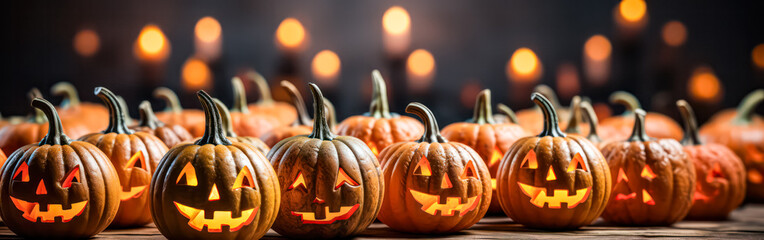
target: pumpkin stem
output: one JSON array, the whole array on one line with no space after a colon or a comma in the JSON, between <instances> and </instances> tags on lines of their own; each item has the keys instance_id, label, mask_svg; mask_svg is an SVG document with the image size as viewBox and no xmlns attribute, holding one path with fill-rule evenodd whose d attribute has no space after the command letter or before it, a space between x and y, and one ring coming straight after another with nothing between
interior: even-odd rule
<instances>
[{"instance_id":1,"label":"pumpkin stem","mask_svg":"<svg viewBox=\"0 0 764 240\"><path fill-rule=\"evenodd\" d=\"M561 131L559 127L558 118L557 112L552 104L545 96L538 92L534 92L531 96L531 98L541 109L544 115L544 126L542 132L537 136L542 137L548 136L557 137L564 137L567 135Z\"/></svg>"},{"instance_id":2,"label":"pumpkin stem","mask_svg":"<svg viewBox=\"0 0 764 240\"><path fill-rule=\"evenodd\" d=\"M297 126L302 125L307 126L311 126L311 120L307 112L306 106L300 93L297 89L291 82L287 81L281 81L281 85L286 91L290 96L291 101L294 106L297 110L298 117L291 126Z\"/></svg>"},{"instance_id":3,"label":"pumpkin stem","mask_svg":"<svg viewBox=\"0 0 764 240\"><path fill-rule=\"evenodd\" d=\"M118 95L117 94L117 98L119 102L119 103L125 114L125 124L129 126L133 124L133 120L130 116L129 113L129 109L125 100L122 96Z\"/></svg>"},{"instance_id":4,"label":"pumpkin stem","mask_svg":"<svg viewBox=\"0 0 764 240\"><path fill-rule=\"evenodd\" d=\"M418 142L423 142L434 143L432 142L444 143L448 142L440 133L438 125L435 117L431 110L421 103L417 102L413 102L408 104L405 110L408 114L409 113L413 114L419 117L423 121L425 128L422 136Z\"/></svg>"},{"instance_id":5,"label":"pumpkin stem","mask_svg":"<svg viewBox=\"0 0 764 240\"><path fill-rule=\"evenodd\" d=\"M764 89L758 89L748 94L741 102L737 109L736 117L733 120L733 124L739 125L743 125L750 124L753 118L754 113L756 106L764 100Z\"/></svg>"},{"instance_id":6,"label":"pumpkin stem","mask_svg":"<svg viewBox=\"0 0 764 240\"><path fill-rule=\"evenodd\" d=\"M618 91L611 94L608 100L613 104L623 105L627 109L622 115L626 116L630 115L634 110L641 108L639 101L634 95L628 92L624 91Z\"/></svg>"},{"instance_id":7,"label":"pumpkin stem","mask_svg":"<svg viewBox=\"0 0 764 240\"><path fill-rule=\"evenodd\" d=\"M571 133L580 134L581 132L579 125L581 122L581 109L580 105L582 101L581 97L579 96L574 96L571 101L570 107L569 108L571 111L570 118L569 118L567 127L565 131L567 133Z\"/></svg>"},{"instance_id":8,"label":"pumpkin stem","mask_svg":"<svg viewBox=\"0 0 764 240\"><path fill-rule=\"evenodd\" d=\"M680 113L684 123L684 136L680 143L686 146L698 145L702 145L698 132L697 123L694 111L688 102L682 99L681 99L676 102L676 104L680 111Z\"/></svg>"},{"instance_id":9,"label":"pumpkin stem","mask_svg":"<svg viewBox=\"0 0 764 240\"><path fill-rule=\"evenodd\" d=\"M268 83L266 79L259 73L255 71L251 71L247 73L248 78L256 85L260 95L260 99L255 103L260 104L272 104L274 101L272 97Z\"/></svg>"},{"instance_id":10,"label":"pumpkin stem","mask_svg":"<svg viewBox=\"0 0 764 240\"><path fill-rule=\"evenodd\" d=\"M502 115L503 114L509 119L510 123L516 124L519 122L515 113L511 108L504 104L500 103L497 105L498 113L499 111Z\"/></svg>"},{"instance_id":11,"label":"pumpkin stem","mask_svg":"<svg viewBox=\"0 0 764 240\"><path fill-rule=\"evenodd\" d=\"M472 119L466 121L469 122L479 124L494 124L495 122L493 116L490 97L491 97L491 93L490 89L483 89L477 96Z\"/></svg>"},{"instance_id":12,"label":"pumpkin stem","mask_svg":"<svg viewBox=\"0 0 764 240\"><path fill-rule=\"evenodd\" d=\"M35 109L33 114L29 121L35 123L42 124L40 123L45 123L46 121L45 113L39 109ZM28 100L32 101L37 98L43 98L42 94L38 88L32 88L27 94Z\"/></svg>"},{"instance_id":13,"label":"pumpkin stem","mask_svg":"<svg viewBox=\"0 0 764 240\"><path fill-rule=\"evenodd\" d=\"M334 129L337 124L336 110L335 109L334 105L326 98L324 98L324 102L327 113L328 125L330 129Z\"/></svg>"},{"instance_id":14,"label":"pumpkin stem","mask_svg":"<svg viewBox=\"0 0 764 240\"><path fill-rule=\"evenodd\" d=\"M233 112L238 112L246 114L249 113L249 109L247 107L246 92L245 94L244 86L242 80L238 77L234 77L231 79L234 95L234 104L229 110Z\"/></svg>"},{"instance_id":15,"label":"pumpkin stem","mask_svg":"<svg viewBox=\"0 0 764 240\"><path fill-rule=\"evenodd\" d=\"M579 108L583 110L583 115L587 120L589 124L589 133L586 138L594 143L598 143L602 141L597 132L598 124L598 119L594 110L590 102L588 101L583 101L579 104Z\"/></svg>"},{"instance_id":16,"label":"pumpkin stem","mask_svg":"<svg viewBox=\"0 0 764 240\"><path fill-rule=\"evenodd\" d=\"M197 91L197 96L202 105L205 115L205 131L203 136L194 144L202 146L207 144L220 145L231 145L232 143L226 138L221 121L221 116L218 111L218 109L211 96L203 90Z\"/></svg>"},{"instance_id":17,"label":"pumpkin stem","mask_svg":"<svg viewBox=\"0 0 764 240\"><path fill-rule=\"evenodd\" d=\"M389 111L389 104L387 99L387 95L386 84L379 71L375 69L372 72L372 76L373 88L371 104L370 109L370 116L377 118L391 118L391 115Z\"/></svg>"},{"instance_id":18,"label":"pumpkin stem","mask_svg":"<svg viewBox=\"0 0 764 240\"><path fill-rule=\"evenodd\" d=\"M232 122L229 110L223 102L216 98L212 98L220 115L221 119L221 123L226 136L231 137L238 137L238 136L234 131L232 127Z\"/></svg>"},{"instance_id":19,"label":"pumpkin stem","mask_svg":"<svg viewBox=\"0 0 764 240\"><path fill-rule=\"evenodd\" d=\"M63 96L63 99L59 106L63 109L71 107L76 107L80 104L80 100L78 96L78 93L75 87L71 83L67 82L58 82L51 87L51 94L55 96Z\"/></svg>"},{"instance_id":20,"label":"pumpkin stem","mask_svg":"<svg viewBox=\"0 0 764 240\"><path fill-rule=\"evenodd\" d=\"M328 125L326 117L325 108L324 98L318 86L313 83L309 83L310 90L311 90L314 102L313 106L314 108L314 115L313 132L307 137L318 139L332 141L336 136L332 132Z\"/></svg>"},{"instance_id":21,"label":"pumpkin stem","mask_svg":"<svg viewBox=\"0 0 764 240\"><path fill-rule=\"evenodd\" d=\"M534 92L537 92L541 94L548 99L555 108L561 108L562 106L559 101L555 92L552 88L547 85L543 84L539 84L541 85L537 85L534 89Z\"/></svg>"},{"instance_id":22,"label":"pumpkin stem","mask_svg":"<svg viewBox=\"0 0 764 240\"><path fill-rule=\"evenodd\" d=\"M140 118L138 126L144 127L148 127L151 129L155 129L159 127L166 125L156 117L149 101L144 100L140 103L139 108Z\"/></svg>"},{"instance_id":23,"label":"pumpkin stem","mask_svg":"<svg viewBox=\"0 0 764 240\"><path fill-rule=\"evenodd\" d=\"M643 142L652 140L653 139L646 134L645 125L645 119L646 113L642 108L638 108L633 111L634 112L635 120L633 130L631 135L627 141L638 141Z\"/></svg>"},{"instance_id":24,"label":"pumpkin stem","mask_svg":"<svg viewBox=\"0 0 764 240\"><path fill-rule=\"evenodd\" d=\"M178 98L174 91L168 88L164 87L160 87L154 90L153 95L156 98L163 99L166 103L166 108L162 111L167 112L179 113L182 112L182 107Z\"/></svg>"},{"instance_id":25,"label":"pumpkin stem","mask_svg":"<svg viewBox=\"0 0 764 240\"><path fill-rule=\"evenodd\" d=\"M94 92L104 103L109 109L109 125L102 133L132 134L134 132L128 128L125 121L126 116L124 106L120 102L117 96L112 92L108 89L104 87L96 87Z\"/></svg>"},{"instance_id":26,"label":"pumpkin stem","mask_svg":"<svg viewBox=\"0 0 764 240\"><path fill-rule=\"evenodd\" d=\"M44 99L40 98L36 98L32 100L31 105L37 109L43 112L48 120L49 127L48 132L44 138L40 141L39 146L46 145L68 145L71 141L64 133L61 121L55 108L50 102Z\"/></svg>"}]
</instances>

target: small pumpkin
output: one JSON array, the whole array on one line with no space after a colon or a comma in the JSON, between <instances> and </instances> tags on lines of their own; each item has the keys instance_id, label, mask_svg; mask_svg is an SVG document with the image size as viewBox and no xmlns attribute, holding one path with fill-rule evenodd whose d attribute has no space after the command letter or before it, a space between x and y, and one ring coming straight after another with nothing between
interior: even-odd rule
<instances>
[{"instance_id":1,"label":"small pumpkin","mask_svg":"<svg viewBox=\"0 0 764 240\"><path fill-rule=\"evenodd\" d=\"M739 107L726 109L720 111L716 113L709 119L707 123L716 122L727 122L731 120L737 116L738 112L743 111L749 111L745 108L754 107L750 111L752 121L760 122L764 121L764 119L762 116L755 113L755 108L760 100L757 96L762 94L761 91L764 91L764 89L759 89L753 91L745 96L738 106Z\"/></svg>"},{"instance_id":2,"label":"small pumpkin","mask_svg":"<svg viewBox=\"0 0 764 240\"><path fill-rule=\"evenodd\" d=\"M518 124L518 120L516 114L511 108L504 104L500 103L498 104L497 105L497 109L499 113L493 115L495 122L500 123L507 123Z\"/></svg>"},{"instance_id":3,"label":"small pumpkin","mask_svg":"<svg viewBox=\"0 0 764 240\"><path fill-rule=\"evenodd\" d=\"M603 212L610 196L611 188L610 170L600 151L589 141L582 136L567 135L560 130L558 124L558 116L551 102L540 93L533 93L531 98L544 112L544 128L539 135L522 138L514 143L502 160L497 173L497 192L499 201L505 213L516 222L532 228L551 229L574 229L591 223Z\"/></svg>"},{"instance_id":4,"label":"small pumpkin","mask_svg":"<svg viewBox=\"0 0 764 240\"><path fill-rule=\"evenodd\" d=\"M271 147L282 140L294 136L311 134L313 123L308 115L305 104L300 93L294 85L287 81L282 81L281 85L290 96L292 103L297 110L298 116L296 120L288 126L281 126L273 129L261 137L261 138L267 145Z\"/></svg>"},{"instance_id":5,"label":"small pumpkin","mask_svg":"<svg viewBox=\"0 0 764 240\"><path fill-rule=\"evenodd\" d=\"M239 142L231 142L225 135L220 116L213 100L205 91L198 91L197 95L202 104L205 114L206 129L202 138L193 143L184 143L173 148L164 156L152 179L149 192L151 199L151 214L157 227L164 236L170 239L257 239L263 236L274 222L281 201L278 180L273 169L263 154L250 144Z\"/></svg>"},{"instance_id":6,"label":"small pumpkin","mask_svg":"<svg viewBox=\"0 0 764 240\"><path fill-rule=\"evenodd\" d=\"M465 144L475 150L488 167L491 177L491 185L494 192L496 188L496 182L495 178L499 165L501 159L513 144L519 139L531 135L519 125L510 123L496 123L493 117L490 98L490 89L485 89L478 94L472 118L464 122L453 123L445 127L442 131L443 136L451 141ZM502 213L502 209L497 199L492 199L489 212L494 213Z\"/></svg>"},{"instance_id":7,"label":"small pumpkin","mask_svg":"<svg viewBox=\"0 0 764 240\"><path fill-rule=\"evenodd\" d=\"M685 151L693 163L696 170L696 187L693 197L693 205L686 218L692 219L709 220L726 219L730 212L737 208L745 198L746 178L744 165L741 159L726 146L712 143L703 145L699 137L694 113L689 104L684 100L678 100L677 104L684 122L685 135L682 141Z\"/></svg>"},{"instance_id":8,"label":"small pumpkin","mask_svg":"<svg viewBox=\"0 0 764 240\"><path fill-rule=\"evenodd\" d=\"M230 113L227 107L220 100L213 98L213 100L217 108L218 113L221 115L221 125L223 126L223 130L229 141L234 142L241 142L246 143L252 145L264 154L264 155L268 153L271 148L261 140L255 137L239 136L233 131L231 122L230 117ZM195 140L198 141L198 139Z\"/></svg>"},{"instance_id":9,"label":"small pumpkin","mask_svg":"<svg viewBox=\"0 0 764 240\"><path fill-rule=\"evenodd\" d=\"M179 125L185 128L195 137L201 137L204 133L200 131L195 132L191 130L199 127L197 126L204 126L204 112L198 109L184 109L181 105L177 95L171 89L164 87L158 87L153 93L155 98L163 99L166 103L166 107L162 112L158 112L155 114L158 119L166 124Z\"/></svg>"},{"instance_id":10,"label":"small pumpkin","mask_svg":"<svg viewBox=\"0 0 764 240\"><path fill-rule=\"evenodd\" d=\"M633 114L634 110L640 108L640 104L637 98L633 95L624 91L618 91L610 95L610 102L614 104L619 104L625 106L626 110L623 114L603 119L600 123L601 127L611 128L611 131L601 132L601 137L606 140L621 141L628 138L634 125L634 119ZM670 138L679 141L682 137L682 129L678 123L668 116L654 112L648 112L646 116L646 130L647 135L656 138Z\"/></svg>"},{"instance_id":11,"label":"small pumpkin","mask_svg":"<svg viewBox=\"0 0 764 240\"><path fill-rule=\"evenodd\" d=\"M336 132L337 124L337 116L336 111L334 106L329 99L325 98L324 97L324 102L326 110L327 118L327 123L332 132Z\"/></svg>"},{"instance_id":12,"label":"small pumpkin","mask_svg":"<svg viewBox=\"0 0 764 240\"><path fill-rule=\"evenodd\" d=\"M122 188L118 194L120 201L119 210L112 224L113 227L125 227L142 226L152 221L149 212L149 199L148 194L143 194L147 191L151 176L161 158L168 150L165 144L160 139L153 135L145 132L136 132L128 128L125 122L125 110L115 94L103 87L97 87L94 92L109 108L109 125L103 132L93 133L83 136L79 140L91 143L106 154L115 168Z\"/></svg>"},{"instance_id":13,"label":"small pumpkin","mask_svg":"<svg viewBox=\"0 0 764 240\"><path fill-rule=\"evenodd\" d=\"M743 101L739 104L734 116L730 117L731 111L727 111L727 116L721 115L701 128L699 132L701 138L704 142L721 144L727 146L741 158L745 164L747 171L747 200L753 202L764 202L764 121L754 113L756 106L760 103L764 101L764 90L759 89L746 96Z\"/></svg>"},{"instance_id":14,"label":"small pumpkin","mask_svg":"<svg viewBox=\"0 0 764 240\"><path fill-rule=\"evenodd\" d=\"M641 109L634 109L635 121L631 137L624 141L611 142L602 148L602 153L608 161L612 180L615 181L609 203L602 216L605 220L620 225L643 226L666 226L682 220L690 210L695 189L695 168L688 155L684 150L679 142L671 138L655 139L648 136L646 132L646 112Z\"/></svg>"},{"instance_id":15,"label":"small pumpkin","mask_svg":"<svg viewBox=\"0 0 764 240\"><path fill-rule=\"evenodd\" d=\"M384 181L386 185L382 207L377 218L394 230L415 233L433 233L437 234L461 231L470 227L479 221L488 210L492 193L490 172L480 155L467 145L457 142L450 142L440 135L437 123L431 111L421 103L410 103L405 111L419 116L426 126L421 139L415 142L404 142L396 143L384 149L380 154L380 160L383 164Z\"/></svg>"},{"instance_id":16,"label":"small pumpkin","mask_svg":"<svg viewBox=\"0 0 764 240\"><path fill-rule=\"evenodd\" d=\"M157 119L149 102L144 100L139 106L140 119L138 125L131 127L132 130L145 132L154 135L164 142L166 146L170 147L170 148L182 142L188 141L193 139L192 135L186 129L179 125L173 124L165 124Z\"/></svg>"},{"instance_id":17,"label":"small pumpkin","mask_svg":"<svg viewBox=\"0 0 764 240\"><path fill-rule=\"evenodd\" d=\"M245 78L250 79L255 85L259 91L260 99L256 102L248 105L249 111L252 112L259 113L272 116L276 118L280 124L278 125L288 125L297 120L298 114L295 107L288 103L280 102L273 99L268 83L262 75L254 71L250 71L245 74Z\"/></svg>"},{"instance_id":18,"label":"small pumpkin","mask_svg":"<svg viewBox=\"0 0 764 240\"><path fill-rule=\"evenodd\" d=\"M376 156L384 148L397 142L401 142L414 141L423 131L423 127L421 123L415 119L407 116L402 116L396 113L391 113L388 106L386 85L381 75L378 70L373 70L372 75L373 87L371 108L369 112L362 115L352 116L342 121L337 127L337 134L340 135L355 137L365 142Z\"/></svg>"},{"instance_id":19,"label":"small pumpkin","mask_svg":"<svg viewBox=\"0 0 764 240\"><path fill-rule=\"evenodd\" d=\"M565 133L574 134L581 134L589 132L590 125L586 124L583 120L583 113L584 109L580 106L582 102L588 102L582 100L581 96L574 96L571 101L570 108L571 112L567 121L567 125L565 129Z\"/></svg>"},{"instance_id":20,"label":"small pumpkin","mask_svg":"<svg viewBox=\"0 0 764 240\"><path fill-rule=\"evenodd\" d=\"M310 86L314 102L314 126L311 134L288 138L275 145L267 155L277 174L281 188L282 198L281 207L273 229L281 235L292 238L318 238L325 239L350 237L362 232L374 221L381 206L384 189L384 185L379 164L376 157L364 142L354 137L346 136L337 136L331 133L327 124L322 94L317 86L311 82Z\"/></svg>"},{"instance_id":21,"label":"small pumpkin","mask_svg":"<svg viewBox=\"0 0 764 240\"><path fill-rule=\"evenodd\" d=\"M87 238L97 234L105 229L116 215L119 204L119 179L115 170L104 153L90 143L70 140L64 133L60 120L53 105L44 99L37 98L32 101L32 106L42 111L48 119L49 129L46 136L38 143L26 145L15 151L3 166L0 181L0 212L5 225L16 234L22 237L47 239L52 238Z\"/></svg>"},{"instance_id":22,"label":"small pumpkin","mask_svg":"<svg viewBox=\"0 0 764 240\"><path fill-rule=\"evenodd\" d=\"M544 116L542 111L537 105L531 108L518 111L516 114L518 120L518 124L525 128L529 133L541 132L543 128ZM534 88L534 92L537 92L548 98L556 110L560 121L558 124L562 130L567 127L567 122L565 120L569 118L570 109L562 106L559 101L556 94L552 88L544 84L540 84Z\"/></svg>"},{"instance_id":23,"label":"small pumpkin","mask_svg":"<svg viewBox=\"0 0 764 240\"><path fill-rule=\"evenodd\" d=\"M235 77L231 80L234 93L234 101L233 105L230 109L232 125L235 132L239 135L253 137L259 137L282 124L277 118L268 114L254 112L250 112L246 104L247 102L243 84L240 78Z\"/></svg>"},{"instance_id":24,"label":"small pumpkin","mask_svg":"<svg viewBox=\"0 0 764 240\"><path fill-rule=\"evenodd\" d=\"M83 124L90 132L97 131L104 128L108 125L108 109L104 107L100 104L80 101L76 88L70 82L61 82L54 84L51 88L51 94L54 96L63 96L63 99L57 109L63 125L79 124ZM76 137L80 136L71 136Z\"/></svg>"}]
</instances>

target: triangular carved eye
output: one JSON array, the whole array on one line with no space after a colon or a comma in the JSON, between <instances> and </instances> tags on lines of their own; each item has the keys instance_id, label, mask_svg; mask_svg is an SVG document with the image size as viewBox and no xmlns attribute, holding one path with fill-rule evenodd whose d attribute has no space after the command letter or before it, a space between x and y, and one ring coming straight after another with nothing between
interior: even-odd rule
<instances>
[{"instance_id":1,"label":"triangular carved eye","mask_svg":"<svg viewBox=\"0 0 764 240\"><path fill-rule=\"evenodd\" d=\"M126 165L127 170L128 169L135 168L141 168L145 170L147 170L144 161L145 163L145 158L143 152L139 150L138 152L131 156Z\"/></svg>"},{"instance_id":2,"label":"triangular carved eye","mask_svg":"<svg viewBox=\"0 0 764 240\"><path fill-rule=\"evenodd\" d=\"M712 168L711 168L706 177L706 182L711 183L713 182L715 178L723 178L724 176L721 170L721 168L718 162L716 164L715 162Z\"/></svg>"},{"instance_id":3,"label":"triangular carved eye","mask_svg":"<svg viewBox=\"0 0 764 240\"><path fill-rule=\"evenodd\" d=\"M627 176L624 172L622 168L619 168L619 170L617 178L617 183L623 181L628 182L629 180Z\"/></svg>"},{"instance_id":4,"label":"triangular carved eye","mask_svg":"<svg viewBox=\"0 0 764 240\"><path fill-rule=\"evenodd\" d=\"M80 182L80 170L79 165L78 165L69 172L62 183L62 187L65 188L69 188L73 182L76 183L76 182Z\"/></svg>"},{"instance_id":5,"label":"triangular carved eye","mask_svg":"<svg viewBox=\"0 0 764 240\"><path fill-rule=\"evenodd\" d=\"M339 189L343 184L347 184L351 186L357 186L361 185L354 180L345 172L343 168L339 168L335 185L335 190Z\"/></svg>"},{"instance_id":6,"label":"triangular carved eye","mask_svg":"<svg viewBox=\"0 0 764 240\"><path fill-rule=\"evenodd\" d=\"M571 172L577 169L580 169L586 172L587 170L585 163L580 153L576 153L576 154L572 160L570 162L568 166L567 172Z\"/></svg>"},{"instance_id":7,"label":"triangular carved eye","mask_svg":"<svg viewBox=\"0 0 764 240\"><path fill-rule=\"evenodd\" d=\"M233 190L244 187L247 187L252 188L254 185L252 176L251 172L248 168L247 166L244 166L238 174L236 179L232 187Z\"/></svg>"},{"instance_id":8,"label":"triangular carved eye","mask_svg":"<svg viewBox=\"0 0 764 240\"><path fill-rule=\"evenodd\" d=\"M645 165L641 173L641 177L645 178L649 180L651 180L657 177L657 176L649 166L650 165Z\"/></svg>"},{"instance_id":9,"label":"triangular carved eye","mask_svg":"<svg viewBox=\"0 0 764 240\"><path fill-rule=\"evenodd\" d=\"M301 187L305 191L307 191L306 182L302 173L300 172L298 172L298 174L294 181L293 182L287 189L288 190L290 190Z\"/></svg>"},{"instance_id":10,"label":"triangular carved eye","mask_svg":"<svg viewBox=\"0 0 764 240\"><path fill-rule=\"evenodd\" d=\"M538 168L537 157L535 152L532 148L525 156L521 164L521 168L533 169L537 169Z\"/></svg>"},{"instance_id":11,"label":"triangular carved eye","mask_svg":"<svg viewBox=\"0 0 764 240\"><path fill-rule=\"evenodd\" d=\"M431 176L431 167L428 159L424 156L422 156L418 162L414 169L414 175L427 176Z\"/></svg>"},{"instance_id":12,"label":"triangular carved eye","mask_svg":"<svg viewBox=\"0 0 764 240\"><path fill-rule=\"evenodd\" d=\"M462 180L466 179L470 177L477 178L477 173L476 175L474 163L471 159L465 166L463 171L460 177Z\"/></svg>"},{"instance_id":13,"label":"triangular carved eye","mask_svg":"<svg viewBox=\"0 0 764 240\"><path fill-rule=\"evenodd\" d=\"M197 175L196 177L195 169L192 164L188 162L181 171L176 181L176 184L181 185L193 186L197 186L198 184Z\"/></svg>"},{"instance_id":14,"label":"triangular carved eye","mask_svg":"<svg viewBox=\"0 0 764 240\"><path fill-rule=\"evenodd\" d=\"M15 174L14 172L13 180L15 180L23 182L29 182L29 179L28 166L26 162L22 162L22 164L17 168Z\"/></svg>"}]
</instances>

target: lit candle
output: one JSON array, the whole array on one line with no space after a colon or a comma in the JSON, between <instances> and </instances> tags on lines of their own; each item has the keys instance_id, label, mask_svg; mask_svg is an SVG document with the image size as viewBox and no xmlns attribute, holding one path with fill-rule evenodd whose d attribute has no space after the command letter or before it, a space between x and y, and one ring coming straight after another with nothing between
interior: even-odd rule
<instances>
[{"instance_id":1,"label":"lit candle","mask_svg":"<svg viewBox=\"0 0 764 240\"><path fill-rule=\"evenodd\" d=\"M311 64L311 68L314 78L320 83L328 88L332 88L336 84L341 68L341 63L340 59L337 54L330 50L322 50L314 56Z\"/></svg>"},{"instance_id":2,"label":"lit candle","mask_svg":"<svg viewBox=\"0 0 764 240\"><path fill-rule=\"evenodd\" d=\"M215 61L220 57L222 42L222 31L220 23L215 18L208 16L202 18L196 23L195 30L195 38L194 42L195 46L196 56L206 62L211 62Z\"/></svg>"},{"instance_id":3,"label":"lit candle","mask_svg":"<svg viewBox=\"0 0 764 240\"><path fill-rule=\"evenodd\" d=\"M611 60L612 46L609 40L605 36L597 34L589 38L584 45L583 65L586 78L589 83L596 87L604 85L607 81L609 77L611 65Z\"/></svg>"},{"instance_id":4,"label":"lit candle","mask_svg":"<svg viewBox=\"0 0 764 240\"><path fill-rule=\"evenodd\" d=\"M383 35L383 43L387 54L392 57L402 57L407 53L410 43L410 29L411 21L408 12L403 8L399 6L392 6L383 15L382 23L384 32Z\"/></svg>"},{"instance_id":5,"label":"lit candle","mask_svg":"<svg viewBox=\"0 0 764 240\"><path fill-rule=\"evenodd\" d=\"M415 93L422 93L430 87L435 74L436 64L434 58L431 53L423 49L417 49L410 54L407 60L407 77L408 81L407 85L408 89Z\"/></svg>"}]
</instances>

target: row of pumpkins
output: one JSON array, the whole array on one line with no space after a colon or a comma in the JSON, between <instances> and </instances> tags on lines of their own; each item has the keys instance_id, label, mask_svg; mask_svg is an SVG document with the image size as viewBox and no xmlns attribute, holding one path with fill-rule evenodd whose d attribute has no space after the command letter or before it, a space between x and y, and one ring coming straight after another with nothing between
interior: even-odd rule
<instances>
[{"instance_id":1,"label":"row of pumpkins","mask_svg":"<svg viewBox=\"0 0 764 240\"><path fill-rule=\"evenodd\" d=\"M357 235L377 219L395 230L416 233L449 233L469 228L489 212L506 214L516 222L535 229L572 229L587 225L599 217L618 225L670 225L688 216L697 219L723 219L743 202L747 192L750 200L764 199L763 170L764 119L753 114L756 105L764 99L764 90L757 90L745 98L738 109L722 111L699 131L690 105L682 100L676 102L684 120L684 130L669 117L640 109L635 97L622 91L613 94L611 101L628 106L625 114L599 121L589 101L574 98L570 108L560 107L549 88L541 86L530 98L539 106L516 113L500 103L501 114L493 116L489 89L479 93L473 117L440 130L432 112L420 103L410 103L405 110L423 121L389 112L385 83L377 70L371 74L374 88L370 112L348 118L335 127L333 108L315 84L310 84L315 110L312 120L297 88L285 80L280 85L290 94L292 105L271 100L266 81L256 73L247 77L259 84L263 100L248 107L241 79L234 77L235 105L230 109L203 91L196 93L204 110L183 109L172 91L161 87L154 94L167 100L168 110L155 114L147 101L140 104L140 120L129 119L125 102L106 88L96 88L95 93L108 108L79 101L73 86L63 83L53 86L53 93L67 96L61 106L55 107L33 91L32 105L38 112L24 122L4 120L0 132L0 147L11 154L3 165L0 180L0 214L11 231L23 237L89 237L108 227L139 227L152 221L166 238L250 239L262 237L270 228L289 238L336 238Z\"/></svg>"}]
</instances>

